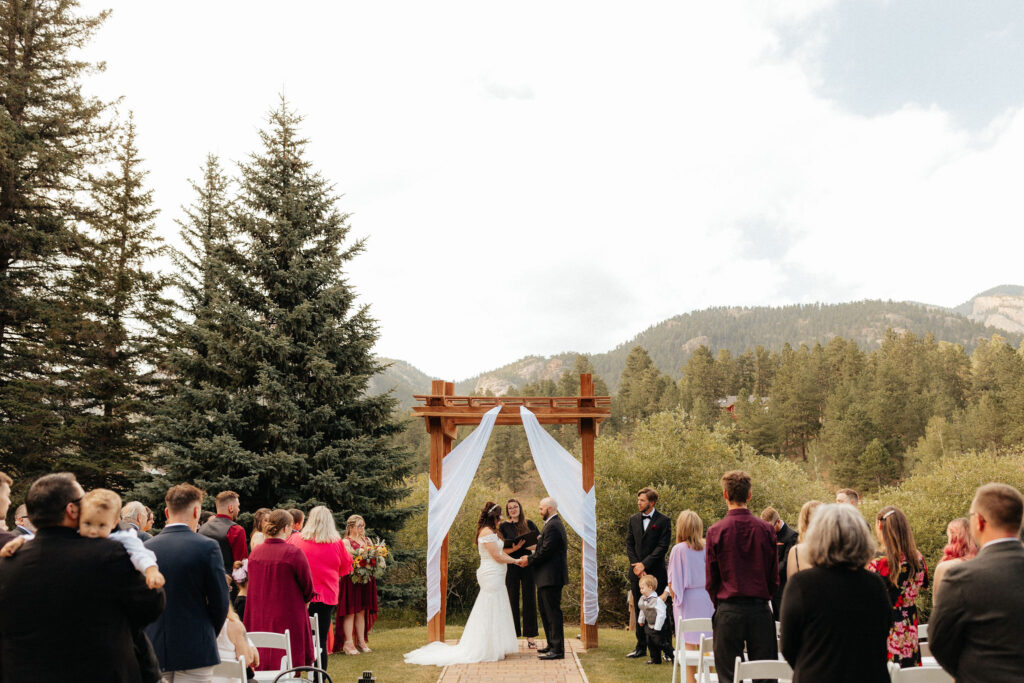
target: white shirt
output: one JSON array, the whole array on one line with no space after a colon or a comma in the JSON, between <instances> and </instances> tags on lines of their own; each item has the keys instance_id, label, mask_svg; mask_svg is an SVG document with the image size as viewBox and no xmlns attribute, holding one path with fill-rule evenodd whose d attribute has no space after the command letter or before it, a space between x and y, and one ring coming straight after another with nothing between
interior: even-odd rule
<instances>
[{"instance_id":1,"label":"white shirt","mask_svg":"<svg viewBox=\"0 0 1024 683\"><path fill-rule=\"evenodd\" d=\"M650 523L652 517L656 510L655 508L651 508L651 510L647 513L641 513L645 515L642 520L643 529L645 533Z\"/></svg>"},{"instance_id":2,"label":"white shirt","mask_svg":"<svg viewBox=\"0 0 1024 683\"><path fill-rule=\"evenodd\" d=\"M657 614L655 623L652 628L656 631L660 631L666 619L666 604L658 597L657 593L653 592L648 596L642 596L638 602L638 607L639 615L638 622L641 626L645 624L645 614L642 607L654 607Z\"/></svg>"}]
</instances>

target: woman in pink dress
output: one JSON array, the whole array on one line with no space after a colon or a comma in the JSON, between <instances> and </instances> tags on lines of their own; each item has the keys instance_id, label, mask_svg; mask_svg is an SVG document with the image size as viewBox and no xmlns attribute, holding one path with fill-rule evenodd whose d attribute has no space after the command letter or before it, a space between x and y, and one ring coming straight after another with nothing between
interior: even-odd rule
<instances>
[{"instance_id":1,"label":"woman in pink dress","mask_svg":"<svg viewBox=\"0 0 1024 683\"><path fill-rule=\"evenodd\" d=\"M339 579L346 577L352 572L352 560L343 543L330 510L322 505L312 509L300 534L293 535L289 542L300 548L309 562L315 595L308 608L310 616L318 616L321 658L318 667L327 670L327 638L334 610L339 598Z\"/></svg>"},{"instance_id":2,"label":"woman in pink dress","mask_svg":"<svg viewBox=\"0 0 1024 683\"><path fill-rule=\"evenodd\" d=\"M668 588L673 600L673 617L676 622L680 619L709 618L713 615L714 607L705 588L705 551L702 519L692 510L683 510L676 521L676 543L671 552L668 565ZM698 650L701 632L676 633L677 639L682 638L687 650ZM695 683L696 666L686 666L687 683ZM703 632L706 636L711 637L711 632Z\"/></svg>"},{"instance_id":3,"label":"woman in pink dress","mask_svg":"<svg viewBox=\"0 0 1024 683\"><path fill-rule=\"evenodd\" d=\"M244 622L247 631L282 633L289 629L292 655L292 666L309 666L313 659L312 635L306 604L312 600L314 592L310 565L302 551L285 542L291 532L293 522L291 514L285 510L273 510L266 518L264 525L265 541L252 552L248 565L248 592ZM259 652L260 670L280 669L281 651L261 648Z\"/></svg>"},{"instance_id":4,"label":"woman in pink dress","mask_svg":"<svg viewBox=\"0 0 1024 683\"><path fill-rule=\"evenodd\" d=\"M369 633L377 617L378 603L376 580L372 579L367 583L356 583L351 580L353 573L340 579L340 586L335 634L335 651L343 650L346 654L353 655L371 651L366 642ZM350 556L354 556L357 550L370 544L365 535L365 522L360 515L351 515L346 522L346 535L343 542ZM343 634L344 641L339 649L339 633Z\"/></svg>"}]
</instances>

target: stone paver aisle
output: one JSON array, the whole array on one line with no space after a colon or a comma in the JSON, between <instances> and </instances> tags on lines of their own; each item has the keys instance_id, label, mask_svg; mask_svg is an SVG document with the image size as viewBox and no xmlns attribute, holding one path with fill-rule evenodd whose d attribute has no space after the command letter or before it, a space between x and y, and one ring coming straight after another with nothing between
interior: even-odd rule
<instances>
[{"instance_id":1,"label":"stone paver aisle","mask_svg":"<svg viewBox=\"0 0 1024 683\"><path fill-rule=\"evenodd\" d=\"M464 683L481 681L519 683L526 681L542 681L546 683L589 683L573 652L583 650L581 643L575 639L566 639L567 652L564 660L542 661L538 660L536 651L528 649L525 639L520 641L520 651L499 662L447 666L443 671L438 683ZM458 641L447 641L453 644Z\"/></svg>"}]
</instances>

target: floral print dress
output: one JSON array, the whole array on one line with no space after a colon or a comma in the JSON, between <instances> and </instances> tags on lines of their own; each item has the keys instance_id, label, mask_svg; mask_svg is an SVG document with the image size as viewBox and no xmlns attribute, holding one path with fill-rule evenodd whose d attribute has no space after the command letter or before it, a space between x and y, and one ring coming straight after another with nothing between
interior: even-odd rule
<instances>
[{"instance_id":1,"label":"floral print dress","mask_svg":"<svg viewBox=\"0 0 1024 683\"><path fill-rule=\"evenodd\" d=\"M887 641L888 659L903 668L913 667L922 665L918 634L918 618L916 599L921 589L928 586L928 573L923 557L919 557L920 570L912 577L905 559L900 562L896 583L890 580L890 567L886 557L882 556L870 561L868 569L877 573L884 578L890 594L892 624Z\"/></svg>"}]
</instances>

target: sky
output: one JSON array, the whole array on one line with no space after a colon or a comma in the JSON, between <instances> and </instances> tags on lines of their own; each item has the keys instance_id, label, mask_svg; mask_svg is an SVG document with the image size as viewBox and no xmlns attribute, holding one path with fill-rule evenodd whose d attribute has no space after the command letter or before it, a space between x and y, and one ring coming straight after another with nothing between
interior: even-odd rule
<instances>
[{"instance_id":1,"label":"sky","mask_svg":"<svg viewBox=\"0 0 1024 683\"><path fill-rule=\"evenodd\" d=\"M949 0L753 2L422 3L85 0L84 11L114 10L85 53L107 69L86 79L86 90L133 112L164 239L177 245L178 220L207 153L218 154L230 170L258 149L258 132L282 94L303 117L309 158L334 185L355 237L367 237L366 249L343 274L380 324L377 354L406 361L437 378L461 380L528 355L607 351L667 317L712 306L854 301L867 298L918 301L952 307L999 283L1024 284L1024 8L1015 0L966 3Z\"/></svg>"}]
</instances>

